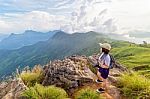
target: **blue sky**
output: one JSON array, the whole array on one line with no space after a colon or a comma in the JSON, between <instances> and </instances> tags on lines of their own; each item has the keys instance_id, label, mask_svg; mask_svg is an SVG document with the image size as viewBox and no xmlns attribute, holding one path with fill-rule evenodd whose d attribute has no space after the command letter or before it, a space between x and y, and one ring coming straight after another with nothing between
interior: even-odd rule
<instances>
[{"instance_id":1,"label":"blue sky","mask_svg":"<svg viewBox=\"0 0 150 99\"><path fill-rule=\"evenodd\" d=\"M0 0L0 34L5 34L14 32L15 33L21 33L26 30L30 29L38 31L46 31L60 29L70 33L77 32L85 32L93 30L94 31L106 33L112 33L123 34L125 38L129 38L131 36L127 33L130 31L143 31L150 32L150 0Z\"/></svg>"}]
</instances>

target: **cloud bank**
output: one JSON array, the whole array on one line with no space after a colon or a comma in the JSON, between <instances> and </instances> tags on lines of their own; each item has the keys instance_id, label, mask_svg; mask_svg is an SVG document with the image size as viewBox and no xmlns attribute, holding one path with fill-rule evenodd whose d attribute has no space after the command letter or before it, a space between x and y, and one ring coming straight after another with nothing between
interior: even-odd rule
<instances>
[{"instance_id":1,"label":"cloud bank","mask_svg":"<svg viewBox=\"0 0 150 99\"><path fill-rule=\"evenodd\" d=\"M114 33L126 35L125 37L127 38L127 35L133 39L132 37L137 37L136 33L132 33L129 31L136 31L134 30L143 31L147 31L149 34L150 28L150 8L149 3L150 5L150 0L8 0L0 0L0 33L10 33L14 32L17 33L21 33L26 30L30 29L38 31L43 31L56 30L60 29L70 33L77 32L95 31L105 33ZM141 35L142 32L137 32Z\"/></svg>"}]
</instances>

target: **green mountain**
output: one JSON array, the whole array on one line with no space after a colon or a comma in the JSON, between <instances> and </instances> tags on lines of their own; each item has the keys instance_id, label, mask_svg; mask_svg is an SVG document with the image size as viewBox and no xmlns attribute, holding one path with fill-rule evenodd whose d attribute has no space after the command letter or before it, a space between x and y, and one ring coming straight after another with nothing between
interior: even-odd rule
<instances>
[{"instance_id":1,"label":"green mountain","mask_svg":"<svg viewBox=\"0 0 150 99\"><path fill-rule=\"evenodd\" d=\"M118 69L113 69L111 70L115 73L120 73L116 76L114 74L114 78L116 77L116 83L113 84L116 85L119 89L121 94L120 95L124 97L131 98L137 98L142 97L146 98L150 96L149 91L150 80L146 78L150 78L150 49L150 45L146 43L144 44L136 44L128 42L122 41L118 41L110 39L107 35L102 34L94 32L81 33L69 34L64 33L66 32L59 31L52 37L46 41L42 41L30 46L23 47L19 49L15 50L0 50L0 62L1 62L0 67L0 74L1 78L4 75L8 75L15 71L15 70L19 65L21 69L28 65L31 67L38 64L45 64L49 62L51 60L58 59L62 59L67 56L70 56L75 54L84 55L92 55L99 52L99 42L104 43L102 42L107 42L111 43L112 47L111 53L120 64L128 68L130 70L134 70L131 72L127 72L123 74L121 73L124 71L120 70L116 71ZM36 83L32 81L38 80L36 81L39 82L39 81L40 80L36 78L42 78L40 73L42 70L42 68L40 72L40 67L36 67L39 71L36 73L29 72L21 75L20 77L24 78L24 82L28 82L28 84L27 85L31 83ZM52 71L50 73L44 73L48 75L44 76L51 78L46 80L48 83L51 79L53 81L50 76ZM55 71L54 73L58 74L60 74ZM34 79L35 80L30 80L30 78ZM60 85L60 81L59 79L59 83ZM65 63L64 61L61 62ZM47 72L47 68L46 71Z\"/></svg>"},{"instance_id":2,"label":"green mountain","mask_svg":"<svg viewBox=\"0 0 150 99\"><path fill-rule=\"evenodd\" d=\"M82 54L89 55L94 53L96 48L97 53L99 51L99 47L98 43L101 42L110 42L114 40L109 39L106 35L98 33L92 32L93 31L86 33L81 33L67 34L61 31L58 31L53 37L46 41L42 41L30 46L23 47L19 49L15 50L1 50L0 53L0 76L10 74L15 71L15 70L18 66L21 68L28 66L32 67L37 64L45 64L51 60L58 59L62 59L66 56L69 56L75 54ZM90 49L90 50L87 49L91 48Z\"/></svg>"}]
</instances>

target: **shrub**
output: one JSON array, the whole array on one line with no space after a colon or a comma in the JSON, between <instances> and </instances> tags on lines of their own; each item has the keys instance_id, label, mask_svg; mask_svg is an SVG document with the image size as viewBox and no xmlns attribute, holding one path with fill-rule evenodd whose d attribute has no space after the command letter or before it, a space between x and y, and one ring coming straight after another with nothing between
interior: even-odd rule
<instances>
[{"instance_id":1,"label":"shrub","mask_svg":"<svg viewBox=\"0 0 150 99\"><path fill-rule=\"evenodd\" d=\"M88 68L95 74L97 74L97 70L96 67L95 67L91 64L87 64Z\"/></svg>"},{"instance_id":2,"label":"shrub","mask_svg":"<svg viewBox=\"0 0 150 99\"><path fill-rule=\"evenodd\" d=\"M102 99L102 98L95 90L88 88L84 89L82 89L78 92L77 93L75 97L75 99Z\"/></svg>"},{"instance_id":3,"label":"shrub","mask_svg":"<svg viewBox=\"0 0 150 99\"><path fill-rule=\"evenodd\" d=\"M132 99L137 98L150 98L150 80L146 78L143 76L138 75L137 73L132 73L134 74L125 74L121 76L117 85L119 88L120 86L120 88L124 95Z\"/></svg>"},{"instance_id":4,"label":"shrub","mask_svg":"<svg viewBox=\"0 0 150 99\"><path fill-rule=\"evenodd\" d=\"M22 96L23 96L29 99L67 99L68 96L66 92L64 92L66 91L62 89L54 86L43 86L39 84L35 84L35 86L33 87L31 87L23 92Z\"/></svg>"},{"instance_id":5,"label":"shrub","mask_svg":"<svg viewBox=\"0 0 150 99\"><path fill-rule=\"evenodd\" d=\"M42 67L41 67L37 65L37 66L34 67L32 71L29 71L29 70L25 72L24 70L20 75L20 76L23 81L28 87L36 85L34 84L36 83L40 83L43 77L43 71Z\"/></svg>"}]
</instances>

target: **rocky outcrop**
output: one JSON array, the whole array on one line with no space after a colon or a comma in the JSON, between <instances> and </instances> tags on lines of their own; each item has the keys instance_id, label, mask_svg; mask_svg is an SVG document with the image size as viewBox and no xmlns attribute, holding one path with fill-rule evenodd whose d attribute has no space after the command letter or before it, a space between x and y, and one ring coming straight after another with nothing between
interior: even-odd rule
<instances>
[{"instance_id":1,"label":"rocky outcrop","mask_svg":"<svg viewBox=\"0 0 150 99\"><path fill-rule=\"evenodd\" d=\"M78 56L74 55L74 56L67 57L63 60L56 60L47 64L48 65L43 66L42 70L43 74L42 80L40 81L42 85L46 86L53 85L64 88L64 89L70 93L67 93L71 96L74 93L75 89L80 88L78 87L85 85L85 86L88 84L92 86L91 84L96 84L92 81L98 78L96 76L89 68L90 65L91 67L96 62L95 57L98 57L96 56L87 57L85 56ZM0 99L25 99L21 95L22 92L27 89L27 88L23 82L20 78L17 78L8 82L4 82L0 84ZM113 99L120 99L120 91L114 86L112 85L116 83L118 79L117 79L122 73L123 72L128 72L128 70L119 64L117 63L115 67L114 68L110 70L110 74L108 80L111 86L111 87L108 88L108 94L109 94L115 98ZM29 67L25 68L23 72L29 72ZM34 71L34 70L35 69L31 70Z\"/></svg>"},{"instance_id":2,"label":"rocky outcrop","mask_svg":"<svg viewBox=\"0 0 150 99\"><path fill-rule=\"evenodd\" d=\"M20 78L17 78L13 80L8 82L2 82L0 85L0 99L23 99L23 96L22 98L21 93L25 90L26 90L27 87L25 86L23 82Z\"/></svg>"},{"instance_id":3,"label":"rocky outcrop","mask_svg":"<svg viewBox=\"0 0 150 99\"><path fill-rule=\"evenodd\" d=\"M93 81L93 78L85 71L90 69L87 68L87 60L85 56L70 56L72 57L68 57L61 61L62 60L56 60L44 66L44 76L45 76L42 84L45 86L50 85L54 85L67 89L65 90L69 90L73 88L74 89L78 87L83 85L84 83L88 83Z\"/></svg>"}]
</instances>

